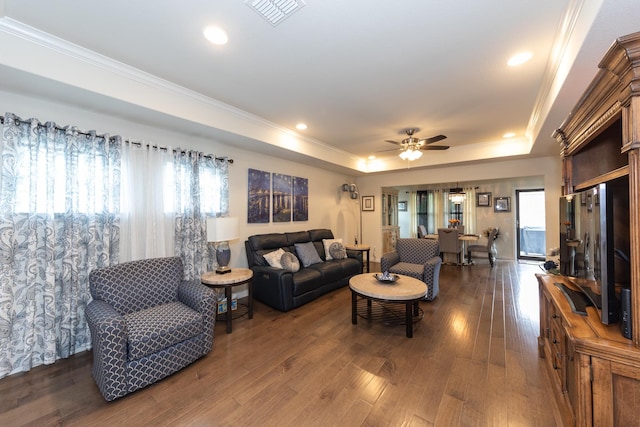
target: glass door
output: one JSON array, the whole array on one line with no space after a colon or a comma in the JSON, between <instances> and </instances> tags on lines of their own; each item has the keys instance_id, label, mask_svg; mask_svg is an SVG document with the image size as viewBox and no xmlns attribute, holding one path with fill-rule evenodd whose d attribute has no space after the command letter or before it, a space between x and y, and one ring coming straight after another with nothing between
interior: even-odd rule
<instances>
[{"instance_id":1,"label":"glass door","mask_svg":"<svg viewBox=\"0 0 640 427\"><path fill-rule=\"evenodd\" d=\"M543 188L533 190L516 190L516 225L517 247L518 259L544 260L546 251L545 226L545 196Z\"/></svg>"}]
</instances>

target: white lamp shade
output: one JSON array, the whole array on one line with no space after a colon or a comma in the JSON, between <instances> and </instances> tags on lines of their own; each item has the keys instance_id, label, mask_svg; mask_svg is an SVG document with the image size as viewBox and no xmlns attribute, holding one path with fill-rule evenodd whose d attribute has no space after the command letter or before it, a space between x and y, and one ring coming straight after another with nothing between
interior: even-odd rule
<instances>
[{"instance_id":1,"label":"white lamp shade","mask_svg":"<svg viewBox=\"0 0 640 427\"><path fill-rule=\"evenodd\" d=\"M233 240L238 238L238 221L237 217L219 217L215 218L207 218L207 242L220 242Z\"/></svg>"}]
</instances>

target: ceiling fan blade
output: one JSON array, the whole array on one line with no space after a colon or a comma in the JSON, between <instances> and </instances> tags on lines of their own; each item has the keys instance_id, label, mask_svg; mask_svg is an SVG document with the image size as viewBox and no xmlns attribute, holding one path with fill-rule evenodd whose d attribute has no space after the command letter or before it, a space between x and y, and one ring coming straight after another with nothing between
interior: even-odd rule
<instances>
[{"instance_id":1,"label":"ceiling fan blade","mask_svg":"<svg viewBox=\"0 0 640 427\"><path fill-rule=\"evenodd\" d=\"M436 146L425 146L421 147L421 150L446 150L450 148L451 147L447 146L438 145Z\"/></svg>"},{"instance_id":2,"label":"ceiling fan blade","mask_svg":"<svg viewBox=\"0 0 640 427\"><path fill-rule=\"evenodd\" d=\"M438 135L433 137L427 138L421 141L423 141L427 144L431 144L445 139L448 138L444 135Z\"/></svg>"},{"instance_id":3,"label":"ceiling fan blade","mask_svg":"<svg viewBox=\"0 0 640 427\"><path fill-rule=\"evenodd\" d=\"M403 149L399 147L398 148L383 150L374 151L377 153L393 151L398 151Z\"/></svg>"},{"instance_id":4,"label":"ceiling fan blade","mask_svg":"<svg viewBox=\"0 0 640 427\"><path fill-rule=\"evenodd\" d=\"M390 140L385 140L385 142L387 142L398 145L401 145L402 143L396 141Z\"/></svg>"}]
</instances>

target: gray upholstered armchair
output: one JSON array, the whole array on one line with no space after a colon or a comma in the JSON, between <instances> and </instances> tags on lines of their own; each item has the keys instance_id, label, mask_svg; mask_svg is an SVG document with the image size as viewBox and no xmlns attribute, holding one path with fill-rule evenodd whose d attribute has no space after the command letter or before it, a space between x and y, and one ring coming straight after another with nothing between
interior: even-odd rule
<instances>
[{"instance_id":1,"label":"gray upholstered armchair","mask_svg":"<svg viewBox=\"0 0 640 427\"><path fill-rule=\"evenodd\" d=\"M436 297L439 291L439 274L442 261L439 255L439 243L435 240L415 238L399 238L396 243L396 251L384 254L381 259L381 270L396 274L406 275L421 280L427 285L428 289L425 299L432 300Z\"/></svg>"},{"instance_id":2,"label":"gray upholstered armchair","mask_svg":"<svg viewBox=\"0 0 640 427\"><path fill-rule=\"evenodd\" d=\"M188 282L183 280L183 266L179 257L134 261L95 270L90 273L90 290L93 300L87 305L86 315L92 337L93 357L92 374L104 398L110 401L153 383L179 370L209 352L212 348L215 318L216 293L199 282Z\"/></svg>"}]
</instances>

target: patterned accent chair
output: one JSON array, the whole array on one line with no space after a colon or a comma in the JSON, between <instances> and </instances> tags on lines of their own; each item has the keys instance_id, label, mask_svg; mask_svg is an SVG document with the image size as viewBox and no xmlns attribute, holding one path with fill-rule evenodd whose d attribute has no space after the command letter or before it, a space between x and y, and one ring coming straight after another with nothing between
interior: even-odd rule
<instances>
[{"instance_id":1,"label":"patterned accent chair","mask_svg":"<svg viewBox=\"0 0 640 427\"><path fill-rule=\"evenodd\" d=\"M110 401L147 386L181 369L209 352L213 344L216 298L215 291L198 282L183 281L183 263L178 257L150 259L128 262L92 271L89 277L92 300L87 306L86 315L92 337L93 363L92 374L104 399Z\"/></svg>"},{"instance_id":2,"label":"patterned accent chair","mask_svg":"<svg viewBox=\"0 0 640 427\"><path fill-rule=\"evenodd\" d=\"M384 254L381 258L381 270L396 274L400 274L412 277L422 281L427 285L428 289L425 299L432 300L439 294L439 276L442 260L439 256L439 244L437 240L414 238L399 238L396 243L396 251Z\"/></svg>"}]
</instances>

